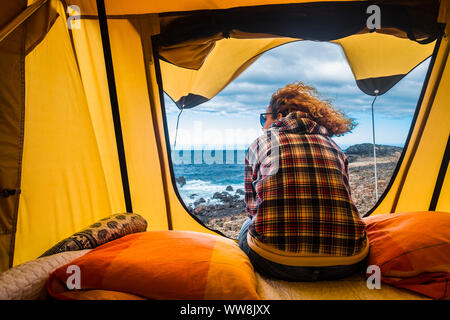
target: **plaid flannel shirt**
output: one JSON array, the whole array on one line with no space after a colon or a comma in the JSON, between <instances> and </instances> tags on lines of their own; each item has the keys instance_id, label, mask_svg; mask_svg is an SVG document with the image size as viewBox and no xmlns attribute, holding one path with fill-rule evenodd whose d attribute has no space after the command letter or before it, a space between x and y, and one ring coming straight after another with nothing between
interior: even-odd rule
<instances>
[{"instance_id":1,"label":"plaid flannel shirt","mask_svg":"<svg viewBox=\"0 0 450 320\"><path fill-rule=\"evenodd\" d=\"M363 249L366 237L365 226L351 198L348 173L348 161L345 155L330 137L326 128L313 121L308 114L299 112L293 112L277 121L249 146L245 161L245 197L246 209L252 221L248 231L251 236L263 243L281 250L302 255L315 254L329 256L348 256L355 255Z\"/></svg>"}]
</instances>

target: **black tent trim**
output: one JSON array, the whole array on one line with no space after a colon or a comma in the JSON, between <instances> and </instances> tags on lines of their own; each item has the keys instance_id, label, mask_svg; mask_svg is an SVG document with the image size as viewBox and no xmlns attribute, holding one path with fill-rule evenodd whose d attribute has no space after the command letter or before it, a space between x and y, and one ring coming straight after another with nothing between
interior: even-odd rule
<instances>
[{"instance_id":1,"label":"black tent trim","mask_svg":"<svg viewBox=\"0 0 450 320\"><path fill-rule=\"evenodd\" d=\"M441 193L442 185L443 185L446 174L447 171L450 158L450 135L449 135L445 151L442 160L440 168L433 193L429 208L429 211L435 211Z\"/></svg>"},{"instance_id":2,"label":"black tent trim","mask_svg":"<svg viewBox=\"0 0 450 320\"><path fill-rule=\"evenodd\" d=\"M189 215L198 223L208 229L220 235L229 238L219 230L212 229L204 224L200 219L190 212L190 211L187 207L176 186L175 175L172 161L171 152L170 135L169 137L168 123L166 115L166 111L164 97L164 92L161 71L160 65L158 57L158 37L156 36L151 37L153 52L153 58L155 62L155 70L160 97L160 106L161 104L163 122L165 143L170 173L171 180L173 189L178 199L182 206ZM170 219L171 222L171 216Z\"/></svg>"},{"instance_id":3,"label":"black tent trim","mask_svg":"<svg viewBox=\"0 0 450 320\"><path fill-rule=\"evenodd\" d=\"M176 13L160 14L161 22L161 30L160 39L163 46L178 44L191 40L207 38L220 33L227 35L233 30L251 33L260 33L269 34L280 37L289 37L307 40L330 41L346 37L363 31L367 32L366 21L369 16L366 12L368 6L375 4L379 6L382 12L381 21L381 29L393 28L404 32L407 37L420 43L429 43L435 40L442 33L442 29L436 21L439 9L439 1L431 0L408 5L396 3L396 1L383 1L331 2L271 5L252 7L242 7L218 10L204 10L185 13ZM164 17L169 17L168 22L164 22Z\"/></svg>"},{"instance_id":4,"label":"black tent trim","mask_svg":"<svg viewBox=\"0 0 450 320\"><path fill-rule=\"evenodd\" d=\"M382 95L388 91L407 74L400 74L398 75L386 76L382 77L370 78L355 80L357 85L361 91L370 96L377 96ZM374 90L378 90L377 94Z\"/></svg>"},{"instance_id":5,"label":"black tent trim","mask_svg":"<svg viewBox=\"0 0 450 320\"><path fill-rule=\"evenodd\" d=\"M151 114L158 153L159 165L162 173L161 177L165 196L166 214L168 226L168 230L173 230L173 225L171 213L171 208L168 191L167 174L166 176L165 162L163 154L162 138L160 134L157 117L157 113L154 107L150 107ZM155 72L158 85L158 92L161 103L161 107L163 108L164 102L164 93L160 87L160 83L162 83L159 61L153 57L157 54L157 50L153 43L153 39L150 35L150 42L147 37L141 37L141 42L144 49L144 60L146 65L150 65L151 61L155 61ZM153 89L150 82L149 68L146 68L146 73L149 97L154 97ZM151 50L146 49L150 44ZM165 115L162 116L164 119Z\"/></svg>"},{"instance_id":6,"label":"black tent trim","mask_svg":"<svg viewBox=\"0 0 450 320\"><path fill-rule=\"evenodd\" d=\"M176 100L176 105L181 109L193 108L194 107L208 101L209 99L200 95L189 93L188 95L181 97L177 102Z\"/></svg>"},{"instance_id":7,"label":"black tent trim","mask_svg":"<svg viewBox=\"0 0 450 320\"><path fill-rule=\"evenodd\" d=\"M406 76L409 74L425 61L431 57L427 57L419 63L410 70L405 74L392 75L388 76L380 77L369 78L356 80L356 84L358 85L359 89L368 95L373 96L378 96L382 95L387 92ZM378 90L377 94L374 90Z\"/></svg>"}]
</instances>

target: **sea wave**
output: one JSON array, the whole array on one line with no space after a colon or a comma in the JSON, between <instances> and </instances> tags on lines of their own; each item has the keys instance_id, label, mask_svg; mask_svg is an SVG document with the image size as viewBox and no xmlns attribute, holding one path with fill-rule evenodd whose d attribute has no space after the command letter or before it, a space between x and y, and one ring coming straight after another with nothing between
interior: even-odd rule
<instances>
[{"instance_id":1,"label":"sea wave","mask_svg":"<svg viewBox=\"0 0 450 320\"><path fill-rule=\"evenodd\" d=\"M235 194L238 189L244 190L244 184L219 184L197 179L187 180L183 186L178 185L178 190L184 202L188 205L193 203L201 198L205 199L206 203L209 204L220 203L220 200L212 198L215 192L223 192L225 191L233 195ZM231 191L226 191L227 186L230 186L234 189ZM243 195L239 195L240 198L243 198Z\"/></svg>"}]
</instances>

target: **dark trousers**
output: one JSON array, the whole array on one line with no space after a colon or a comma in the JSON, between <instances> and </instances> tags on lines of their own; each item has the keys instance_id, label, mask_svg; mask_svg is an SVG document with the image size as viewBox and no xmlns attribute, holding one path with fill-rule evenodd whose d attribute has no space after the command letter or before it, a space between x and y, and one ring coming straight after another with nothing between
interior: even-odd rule
<instances>
[{"instance_id":1,"label":"dark trousers","mask_svg":"<svg viewBox=\"0 0 450 320\"><path fill-rule=\"evenodd\" d=\"M340 266L318 267L301 267L284 265L267 260L259 255L250 248L247 242L247 238L248 228L252 220L248 219L242 226L239 236L239 246L248 256L255 270L262 275L268 277L288 281L317 281L341 279L349 276L357 272L363 272L365 265L365 259L362 261L355 264Z\"/></svg>"}]
</instances>

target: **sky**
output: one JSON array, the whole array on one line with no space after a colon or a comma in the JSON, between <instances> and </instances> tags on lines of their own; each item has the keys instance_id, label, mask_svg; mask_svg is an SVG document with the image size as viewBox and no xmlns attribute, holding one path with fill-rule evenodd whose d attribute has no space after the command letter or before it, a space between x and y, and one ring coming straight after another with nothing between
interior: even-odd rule
<instances>
[{"instance_id":1,"label":"sky","mask_svg":"<svg viewBox=\"0 0 450 320\"><path fill-rule=\"evenodd\" d=\"M372 142L371 102L374 98L363 93L357 86L350 68L339 45L325 42L299 41L275 48L265 53L213 99L194 108L184 110L180 117L176 149L207 149L211 148L244 149L262 133L258 114L265 112L273 93L287 84L296 81L301 81L316 88L322 98L331 100L334 107L345 112L348 116L355 119L358 124L353 131L342 136L333 138L342 149L357 143ZM375 143L402 146L406 138L429 63L428 59L412 71L384 95L378 97L375 104ZM166 94L165 102L169 131L172 147L174 143L176 122L179 110Z\"/></svg>"}]
</instances>

